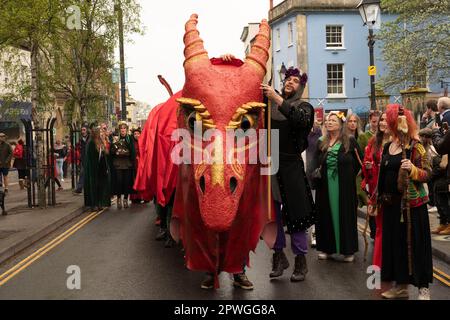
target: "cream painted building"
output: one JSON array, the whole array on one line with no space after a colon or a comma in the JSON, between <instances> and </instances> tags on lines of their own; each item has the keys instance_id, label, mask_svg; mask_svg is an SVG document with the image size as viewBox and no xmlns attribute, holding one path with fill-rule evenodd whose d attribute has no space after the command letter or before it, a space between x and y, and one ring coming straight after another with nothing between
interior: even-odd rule
<instances>
[{"instance_id":1,"label":"cream painted building","mask_svg":"<svg viewBox=\"0 0 450 320\"><path fill-rule=\"evenodd\" d=\"M244 27L240 38L244 45L244 56L246 56L250 53L251 45L255 42L255 38L259 31L259 24L261 23L249 23L248 25ZM269 49L269 59L266 66L267 72L263 82L266 83L271 79L272 61L272 51L273 50Z\"/></svg>"}]
</instances>

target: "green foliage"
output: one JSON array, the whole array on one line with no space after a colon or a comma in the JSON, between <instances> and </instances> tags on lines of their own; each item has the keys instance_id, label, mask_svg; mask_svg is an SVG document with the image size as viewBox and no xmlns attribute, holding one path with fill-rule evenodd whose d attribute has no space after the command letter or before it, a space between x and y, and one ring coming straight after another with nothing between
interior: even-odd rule
<instances>
[{"instance_id":1,"label":"green foliage","mask_svg":"<svg viewBox=\"0 0 450 320\"><path fill-rule=\"evenodd\" d=\"M38 90L37 101L38 109L34 112L51 111L56 96L65 98L70 114L75 116L100 115L104 112L106 97L111 95L112 90L111 71L114 66L114 49L119 44L117 14L115 8L116 0L0 0L0 55L11 48L24 48L29 50L34 42L38 47L37 86ZM140 7L136 0L120 0L123 13L125 36L143 32L140 20ZM22 100L28 99L33 96L30 78L25 81L21 81L18 70L9 70L13 90L9 90L11 98ZM67 8L75 8L78 12L71 11ZM18 66L12 62L11 66Z\"/></svg>"},{"instance_id":2,"label":"green foliage","mask_svg":"<svg viewBox=\"0 0 450 320\"><path fill-rule=\"evenodd\" d=\"M383 42L383 57L389 68L389 73L380 80L381 85L386 88L404 89L414 85L420 80L428 79L428 84L450 77L450 0L382 0L382 8L388 12L399 16L394 22L383 23L382 30L376 37Z\"/></svg>"},{"instance_id":3,"label":"green foliage","mask_svg":"<svg viewBox=\"0 0 450 320\"><path fill-rule=\"evenodd\" d=\"M38 52L43 50L48 42L49 35L53 33L58 24L58 11L55 5L56 0L5 0L0 2L0 55L6 58L6 65L3 66L8 74L9 82L6 86L6 99L17 100L24 100L33 96L35 104L34 114L41 114L48 109L47 106L52 102L51 91L51 80L45 72L45 67L36 66L36 91L34 97L31 82L31 76L24 75L23 63L18 62L19 57L14 57L14 52L19 52L18 48L30 51L34 44Z\"/></svg>"}]
</instances>

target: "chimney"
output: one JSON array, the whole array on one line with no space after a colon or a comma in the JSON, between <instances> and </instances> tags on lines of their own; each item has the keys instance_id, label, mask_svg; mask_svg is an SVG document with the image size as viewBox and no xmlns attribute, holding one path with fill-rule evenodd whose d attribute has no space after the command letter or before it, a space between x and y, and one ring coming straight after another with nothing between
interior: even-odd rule
<instances>
[{"instance_id":1,"label":"chimney","mask_svg":"<svg viewBox=\"0 0 450 320\"><path fill-rule=\"evenodd\" d=\"M274 9L273 8L273 0L270 0L270 10Z\"/></svg>"}]
</instances>

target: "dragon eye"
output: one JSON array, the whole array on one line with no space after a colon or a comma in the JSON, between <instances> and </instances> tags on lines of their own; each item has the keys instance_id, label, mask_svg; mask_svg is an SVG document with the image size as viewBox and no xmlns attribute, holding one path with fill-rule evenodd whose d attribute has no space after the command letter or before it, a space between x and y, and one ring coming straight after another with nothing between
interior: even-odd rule
<instances>
[{"instance_id":1,"label":"dragon eye","mask_svg":"<svg viewBox=\"0 0 450 320\"><path fill-rule=\"evenodd\" d=\"M194 131L194 129L196 118L196 112L194 111L190 113L187 119L187 126L190 130Z\"/></svg>"},{"instance_id":2,"label":"dragon eye","mask_svg":"<svg viewBox=\"0 0 450 320\"><path fill-rule=\"evenodd\" d=\"M248 130L254 126L254 123L255 121L253 117L249 115L245 114L242 118L241 125L241 129L245 131L244 132Z\"/></svg>"},{"instance_id":3,"label":"dragon eye","mask_svg":"<svg viewBox=\"0 0 450 320\"><path fill-rule=\"evenodd\" d=\"M195 122L198 121L200 122L200 128L202 127L201 122L202 121L200 115L195 111L193 111L187 116L186 121L186 125L190 130L191 132L195 132Z\"/></svg>"}]
</instances>

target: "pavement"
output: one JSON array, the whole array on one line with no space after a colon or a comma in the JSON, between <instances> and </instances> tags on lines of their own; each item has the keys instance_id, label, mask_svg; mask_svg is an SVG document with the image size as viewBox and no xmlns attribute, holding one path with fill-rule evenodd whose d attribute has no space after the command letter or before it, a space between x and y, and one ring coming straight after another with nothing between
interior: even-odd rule
<instances>
[{"instance_id":1,"label":"pavement","mask_svg":"<svg viewBox=\"0 0 450 320\"><path fill-rule=\"evenodd\" d=\"M437 258L450 265L450 236L432 235L432 248L433 256ZM439 224L438 213L429 207L429 216L430 226L431 230L435 229ZM363 207L358 210L358 215L361 219L366 217L366 207Z\"/></svg>"},{"instance_id":2,"label":"pavement","mask_svg":"<svg viewBox=\"0 0 450 320\"><path fill-rule=\"evenodd\" d=\"M84 202L83 196L77 196L72 194L71 187L71 179L66 179L62 184L64 190L60 191L56 191L56 206L44 208L28 208L27 195L27 190L20 190L16 176L17 175L14 171L9 174L10 179L9 190L5 198L5 205L8 215L4 216L0 215L0 264L13 257L20 252L64 225L84 212L83 208Z\"/></svg>"}]
</instances>

